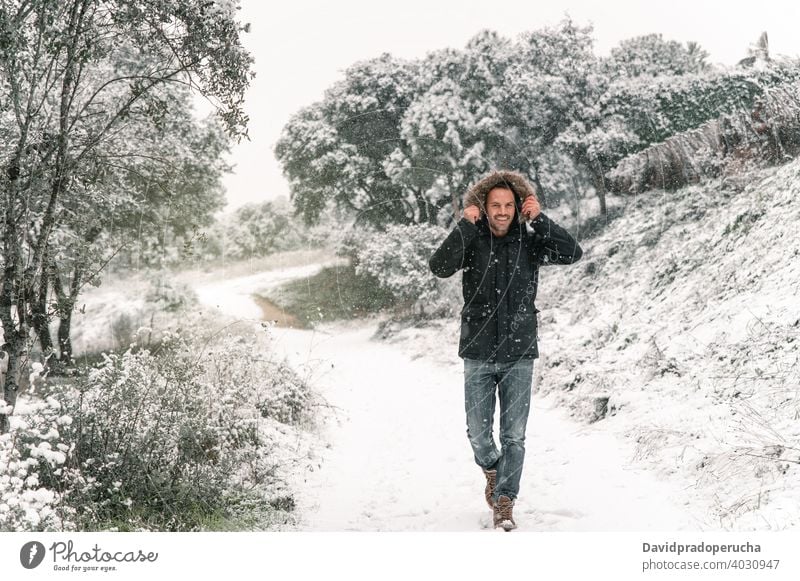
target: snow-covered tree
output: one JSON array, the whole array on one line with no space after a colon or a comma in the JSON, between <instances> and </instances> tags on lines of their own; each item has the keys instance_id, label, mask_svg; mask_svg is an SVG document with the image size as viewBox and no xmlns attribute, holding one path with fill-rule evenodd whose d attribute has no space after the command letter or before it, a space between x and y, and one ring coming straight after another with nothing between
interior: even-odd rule
<instances>
[{"instance_id":1,"label":"snow-covered tree","mask_svg":"<svg viewBox=\"0 0 800 581\"><path fill-rule=\"evenodd\" d=\"M221 179L228 167L223 158L230 142L216 118L197 119L193 111L191 92L181 85L161 87L153 96L161 104L156 112L132 111L126 124L110 138L99 145L87 158L87 163L76 176L72 188L91 192L92 196L70 195L64 197L62 218L54 230L49 248L47 267L33 310L37 315L34 322L43 352L48 353L50 311L58 318L58 354L61 362L71 362L71 319L80 291L88 284L98 284L100 272L112 257L127 267L151 266L162 263L170 251L177 252L203 227L211 225L213 213L225 205ZM52 289L56 301L45 311L48 286Z\"/></svg>"},{"instance_id":2,"label":"snow-covered tree","mask_svg":"<svg viewBox=\"0 0 800 581\"><path fill-rule=\"evenodd\" d=\"M504 134L496 107L504 71L512 57L508 41L486 30L472 38L465 51L447 50L432 52L419 62L401 61L386 55L374 60L358 63L346 71L345 79L331 88L322 101L300 112L287 124L275 151L291 184L295 208L310 222L316 221L328 201L353 211L359 221L382 227L386 223L436 223L459 211L460 197L474 176L497 162L495 144L504 144L506 150L518 149Z\"/></svg>"},{"instance_id":3,"label":"snow-covered tree","mask_svg":"<svg viewBox=\"0 0 800 581\"><path fill-rule=\"evenodd\" d=\"M416 91L416 71L411 64L385 54L378 58L357 63L345 71L345 78L330 88L322 101L306 108L293 117L284 129L275 151L289 181L295 207L308 223L316 223L329 202L353 211L359 221L372 223L408 221L408 208L403 191L386 174L382 163L394 150L400 138L400 122Z\"/></svg>"},{"instance_id":4,"label":"snow-covered tree","mask_svg":"<svg viewBox=\"0 0 800 581\"><path fill-rule=\"evenodd\" d=\"M244 28L236 19L237 3L228 1L169 0L130 2L100 2L96 0L7 0L0 11L0 143L0 196L3 282L0 291L0 321L11 352L10 369L5 386L5 400L13 405L20 363L33 322L32 306L52 259L61 249L52 247L54 234L72 212L87 206L110 209L115 192L99 187L103 171L97 164L101 149L140 115L156 116L163 103L157 96L158 89L171 84L184 85L203 94L216 106L221 121L232 136L245 134L246 117L242 110L243 94L249 82L251 59L238 38Z\"/></svg>"},{"instance_id":5,"label":"snow-covered tree","mask_svg":"<svg viewBox=\"0 0 800 581\"><path fill-rule=\"evenodd\" d=\"M673 40L664 40L661 34L649 34L624 40L617 46L611 49L611 53L607 63L610 72L630 77L656 77L666 75L682 75L700 73L710 69L710 65L706 61L708 54L697 42L690 42L685 45Z\"/></svg>"},{"instance_id":6,"label":"snow-covered tree","mask_svg":"<svg viewBox=\"0 0 800 581\"><path fill-rule=\"evenodd\" d=\"M389 55L355 64L321 101L298 113L289 123L276 150L292 188L294 207L310 222L316 221L329 203L352 212L359 221L381 228L392 223L445 224L460 212L461 197L470 184L489 169L510 168L526 173L537 185L545 203L552 203L581 191L595 191L605 212L606 174L625 157L735 110L748 109L765 84L781 82L768 71L760 71L757 79L750 73L715 70L706 63L707 53L696 43L681 44L656 34L624 40L606 59L595 56L591 26L582 26L567 18L557 25L532 31L511 42L488 30L477 34L462 50L448 49L431 52L419 61L401 61Z\"/></svg>"}]
</instances>

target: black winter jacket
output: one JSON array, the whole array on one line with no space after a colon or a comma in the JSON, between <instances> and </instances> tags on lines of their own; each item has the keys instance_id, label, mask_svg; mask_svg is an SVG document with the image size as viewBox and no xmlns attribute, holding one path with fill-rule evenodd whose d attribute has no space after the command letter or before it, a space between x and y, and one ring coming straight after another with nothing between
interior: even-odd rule
<instances>
[{"instance_id":1,"label":"black winter jacket","mask_svg":"<svg viewBox=\"0 0 800 581\"><path fill-rule=\"evenodd\" d=\"M505 236L499 238L491 234L485 214L476 224L462 218L429 260L430 270L438 277L446 278L463 268L462 287L464 302L461 317L460 357L487 361L508 362L523 358L538 358L536 308L534 303L537 291L539 266L551 264L572 264L582 257L582 248L567 231L543 214L531 222L532 232L523 222L516 222Z\"/></svg>"}]
</instances>

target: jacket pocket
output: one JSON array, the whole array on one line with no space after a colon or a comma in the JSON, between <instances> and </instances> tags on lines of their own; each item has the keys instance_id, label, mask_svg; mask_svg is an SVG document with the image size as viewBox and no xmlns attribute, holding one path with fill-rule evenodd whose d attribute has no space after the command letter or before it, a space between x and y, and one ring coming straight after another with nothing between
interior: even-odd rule
<instances>
[{"instance_id":1,"label":"jacket pocket","mask_svg":"<svg viewBox=\"0 0 800 581\"><path fill-rule=\"evenodd\" d=\"M492 341L496 325L492 323L491 317L492 309L489 305L483 304L473 304L466 307L462 310L461 337L461 346L469 345L473 348L478 348L482 353Z\"/></svg>"}]
</instances>

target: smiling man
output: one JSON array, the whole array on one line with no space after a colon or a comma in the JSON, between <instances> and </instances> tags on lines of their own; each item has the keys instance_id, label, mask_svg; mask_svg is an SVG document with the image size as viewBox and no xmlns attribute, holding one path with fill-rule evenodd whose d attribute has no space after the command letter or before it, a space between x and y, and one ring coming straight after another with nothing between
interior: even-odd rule
<instances>
[{"instance_id":1,"label":"smiling man","mask_svg":"<svg viewBox=\"0 0 800 581\"><path fill-rule=\"evenodd\" d=\"M464 306L462 310L459 355L464 359L465 403L468 438L473 450L475 462L482 468L486 479L485 500L493 511L494 526L508 531L516 527L513 515L513 506L519 490L525 451L525 432L529 413L534 359L538 357L536 308L534 304L538 285L538 268L548 264L570 264L582 257L582 249L570 234L542 213L534 186L520 172L494 171L479 181L466 193L462 218L429 260L431 270L438 277L449 277L461 269ZM493 432L493 421L497 398L500 404L500 450L496 445Z\"/></svg>"},{"instance_id":2,"label":"smiling man","mask_svg":"<svg viewBox=\"0 0 800 581\"><path fill-rule=\"evenodd\" d=\"M496 187L488 192L486 200L487 216L490 230L496 237L503 237L508 233L511 221L515 214L515 198L512 191L503 187ZM477 206L470 206L473 214ZM530 201L534 198L528 198Z\"/></svg>"}]
</instances>

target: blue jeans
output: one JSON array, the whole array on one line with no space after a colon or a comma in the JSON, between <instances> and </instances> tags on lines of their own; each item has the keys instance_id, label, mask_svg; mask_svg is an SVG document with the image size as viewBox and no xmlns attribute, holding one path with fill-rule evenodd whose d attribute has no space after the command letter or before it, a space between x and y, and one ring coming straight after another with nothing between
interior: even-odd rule
<instances>
[{"instance_id":1,"label":"blue jeans","mask_svg":"<svg viewBox=\"0 0 800 581\"><path fill-rule=\"evenodd\" d=\"M499 363L468 359L464 359L465 387L465 404L467 423L467 434L474 453L475 462L482 468L490 468L497 462L497 483L494 500L504 495L514 500L518 495L525 452L525 434L530 405L534 359L523 359L506 363ZM496 391L499 395L500 409L500 451L496 446L493 431Z\"/></svg>"}]
</instances>

